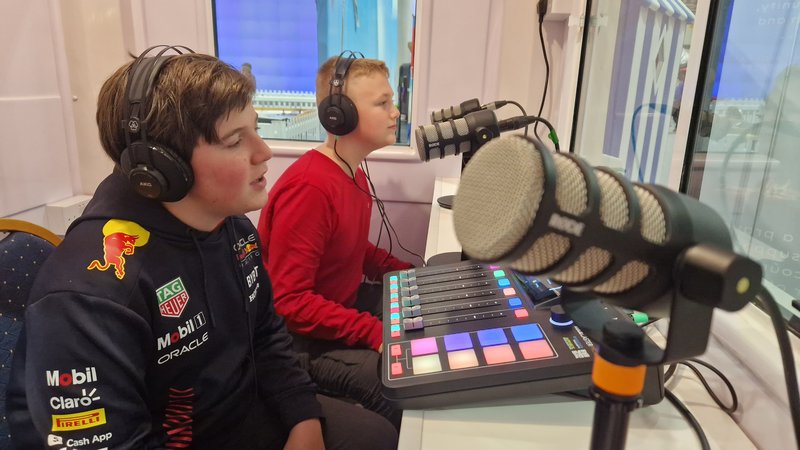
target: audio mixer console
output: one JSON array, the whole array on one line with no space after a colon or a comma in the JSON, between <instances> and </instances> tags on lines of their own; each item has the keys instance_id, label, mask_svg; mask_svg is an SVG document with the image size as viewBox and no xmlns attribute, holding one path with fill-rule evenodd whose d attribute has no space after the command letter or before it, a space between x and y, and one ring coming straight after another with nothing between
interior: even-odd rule
<instances>
[{"instance_id":1,"label":"audio mixer console","mask_svg":"<svg viewBox=\"0 0 800 450\"><path fill-rule=\"evenodd\" d=\"M458 263L392 272L384 277L384 355L382 367L383 395L399 407L416 409L445 406L462 403L587 389L590 384L594 345L579 327L575 326L559 306L550 307L559 287L546 279L540 280L517 276L507 268L468 261ZM611 320L629 320L627 316L616 308L608 306L603 309Z\"/></svg>"}]
</instances>

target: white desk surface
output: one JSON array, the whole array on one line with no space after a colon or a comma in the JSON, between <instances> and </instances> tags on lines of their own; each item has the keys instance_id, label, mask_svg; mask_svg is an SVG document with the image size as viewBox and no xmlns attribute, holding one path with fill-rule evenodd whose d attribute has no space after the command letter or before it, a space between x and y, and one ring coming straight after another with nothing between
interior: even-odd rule
<instances>
[{"instance_id":1,"label":"white desk surface","mask_svg":"<svg viewBox=\"0 0 800 450\"><path fill-rule=\"evenodd\" d=\"M404 411L398 450L450 450L587 449L590 443L595 402L564 395L545 395L525 399L498 400L491 405L463 406L441 409ZM626 449L700 449L700 442L693 429L667 399L660 403L631 412L626 444ZM700 383L689 370L680 366L667 385L689 408L702 426L712 449L752 449L756 448L735 422L712 401ZM454 236L451 211L440 208L435 200L442 195L454 194L457 188L458 179L436 179L434 191L426 252L426 259L438 253L460 251L460 246ZM662 337L651 332L650 336L658 342Z\"/></svg>"}]
</instances>

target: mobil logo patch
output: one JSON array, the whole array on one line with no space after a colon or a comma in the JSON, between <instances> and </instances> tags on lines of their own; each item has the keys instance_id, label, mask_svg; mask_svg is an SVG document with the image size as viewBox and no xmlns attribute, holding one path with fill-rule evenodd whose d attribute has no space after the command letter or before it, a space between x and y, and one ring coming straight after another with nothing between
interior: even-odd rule
<instances>
[{"instance_id":1,"label":"mobil logo patch","mask_svg":"<svg viewBox=\"0 0 800 450\"><path fill-rule=\"evenodd\" d=\"M81 370L71 369L70 371L48 370L46 372L46 382L48 386L57 387L66 387L74 385L80 385L85 383L89 384L97 382L98 379L95 367L91 366Z\"/></svg>"},{"instance_id":2,"label":"mobil logo patch","mask_svg":"<svg viewBox=\"0 0 800 450\"><path fill-rule=\"evenodd\" d=\"M190 298L180 277L179 277L156 289L160 314L165 317L179 318Z\"/></svg>"}]
</instances>

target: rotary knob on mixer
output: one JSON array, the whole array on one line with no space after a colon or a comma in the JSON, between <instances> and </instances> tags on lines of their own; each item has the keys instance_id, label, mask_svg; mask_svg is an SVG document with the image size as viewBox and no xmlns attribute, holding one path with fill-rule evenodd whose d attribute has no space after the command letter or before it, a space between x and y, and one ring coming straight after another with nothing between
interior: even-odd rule
<instances>
[{"instance_id":1,"label":"rotary knob on mixer","mask_svg":"<svg viewBox=\"0 0 800 450\"><path fill-rule=\"evenodd\" d=\"M565 312L564 308L560 305L555 305L550 308L550 318L549 320L551 324L557 327L569 327L573 325L573 321L569 315Z\"/></svg>"}]
</instances>

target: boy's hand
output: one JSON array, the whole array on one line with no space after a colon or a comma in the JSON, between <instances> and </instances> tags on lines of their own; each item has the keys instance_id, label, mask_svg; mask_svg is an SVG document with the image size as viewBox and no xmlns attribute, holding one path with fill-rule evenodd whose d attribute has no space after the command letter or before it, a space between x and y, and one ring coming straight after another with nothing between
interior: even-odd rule
<instances>
[{"instance_id":1,"label":"boy's hand","mask_svg":"<svg viewBox=\"0 0 800 450\"><path fill-rule=\"evenodd\" d=\"M289 436L283 450L324 450L325 446L323 440L320 421L317 419L310 419L297 423L291 430Z\"/></svg>"}]
</instances>

